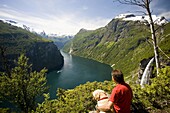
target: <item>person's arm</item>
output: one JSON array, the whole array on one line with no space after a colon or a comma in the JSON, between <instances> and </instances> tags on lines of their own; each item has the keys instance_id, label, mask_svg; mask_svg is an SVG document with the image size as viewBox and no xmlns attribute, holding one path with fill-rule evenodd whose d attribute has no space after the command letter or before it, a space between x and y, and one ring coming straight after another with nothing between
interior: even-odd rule
<instances>
[{"instance_id":1,"label":"person's arm","mask_svg":"<svg viewBox=\"0 0 170 113\"><path fill-rule=\"evenodd\" d=\"M108 101L108 103L102 106L98 106L97 109L99 109L101 111L111 111L113 107L113 103L114 102Z\"/></svg>"}]
</instances>

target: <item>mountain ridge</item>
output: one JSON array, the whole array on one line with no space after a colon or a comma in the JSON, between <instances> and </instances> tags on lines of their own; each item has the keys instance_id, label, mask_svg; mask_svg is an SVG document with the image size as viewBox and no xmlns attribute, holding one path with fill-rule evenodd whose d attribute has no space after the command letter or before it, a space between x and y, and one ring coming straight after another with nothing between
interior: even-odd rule
<instances>
[{"instance_id":1,"label":"mountain ridge","mask_svg":"<svg viewBox=\"0 0 170 113\"><path fill-rule=\"evenodd\" d=\"M139 67L139 63L144 59L149 59L149 58L154 56L153 50L153 46L148 43L148 41L151 41L150 29L149 26L145 25L145 24L138 21L125 21L121 19L112 19L106 26L95 30L82 33L80 32L76 34L74 39L65 45L64 50L65 52L69 52L69 49L72 48L73 50L71 54L91 59L96 60L100 62L105 63L110 65L114 64L116 65L112 68L117 68L122 69L125 74L128 75L131 73L137 73L137 71ZM160 29L156 36L160 37L164 37L164 40L163 40L159 42L160 47L164 46L163 51L164 49L168 55L170 53L168 52L170 48L168 44L167 44L170 40L169 41L169 36L166 37L168 29L170 25L168 22L164 28L164 33L162 34L160 33ZM163 45L163 42L164 44L166 39L167 43Z\"/></svg>"}]
</instances>

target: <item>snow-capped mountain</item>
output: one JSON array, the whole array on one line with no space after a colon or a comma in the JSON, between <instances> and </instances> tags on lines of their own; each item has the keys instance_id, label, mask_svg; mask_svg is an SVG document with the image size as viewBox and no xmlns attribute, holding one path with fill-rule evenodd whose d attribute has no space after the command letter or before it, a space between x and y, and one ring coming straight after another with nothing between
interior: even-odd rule
<instances>
[{"instance_id":1,"label":"snow-capped mountain","mask_svg":"<svg viewBox=\"0 0 170 113\"><path fill-rule=\"evenodd\" d=\"M138 21L148 24L146 23L150 23L149 16L136 16L135 14L129 13L124 13L126 14L121 14L115 17L115 19L121 19L127 21ZM161 16L161 17L154 15L152 15L152 18L155 24L160 25L162 25L168 23L168 22L165 17Z\"/></svg>"}]
</instances>

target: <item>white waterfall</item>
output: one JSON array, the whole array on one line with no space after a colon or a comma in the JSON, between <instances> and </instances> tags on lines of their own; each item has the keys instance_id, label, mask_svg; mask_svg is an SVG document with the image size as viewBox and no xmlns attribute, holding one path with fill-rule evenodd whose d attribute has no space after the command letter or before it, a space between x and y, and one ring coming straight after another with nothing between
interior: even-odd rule
<instances>
[{"instance_id":1,"label":"white waterfall","mask_svg":"<svg viewBox=\"0 0 170 113\"><path fill-rule=\"evenodd\" d=\"M144 87L144 84L147 84L149 80L149 71L150 67L154 60L154 56L149 62L146 67L142 76L141 82L140 83L141 87Z\"/></svg>"},{"instance_id":2,"label":"white waterfall","mask_svg":"<svg viewBox=\"0 0 170 113\"><path fill-rule=\"evenodd\" d=\"M70 48L69 54L71 54L73 52L73 48Z\"/></svg>"},{"instance_id":3,"label":"white waterfall","mask_svg":"<svg viewBox=\"0 0 170 113\"><path fill-rule=\"evenodd\" d=\"M72 41L71 46L69 52L70 55L73 51L73 43Z\"/></svg>"}]
</instances>

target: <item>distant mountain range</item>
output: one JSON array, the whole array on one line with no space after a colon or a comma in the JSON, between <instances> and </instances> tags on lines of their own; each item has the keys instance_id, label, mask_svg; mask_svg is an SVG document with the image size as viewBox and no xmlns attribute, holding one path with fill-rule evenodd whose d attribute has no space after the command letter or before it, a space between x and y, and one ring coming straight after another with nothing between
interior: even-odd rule
<instances>
[{"instance_id":1,"label":"distant mountain range","mask_svg":"<svg viewBox=\"0 0 170 113\"><path fill-rule=\"evenodd\" d=\"M45 38L53 41L55 45L57 45L58 48L61 49L65 46L64 45L72 39L75 37L71 35L64 35L52 34L48 34L48 36L45 32L45 31L42 32L37 35L39 35Z\"/></svg>"}]
</instances>

